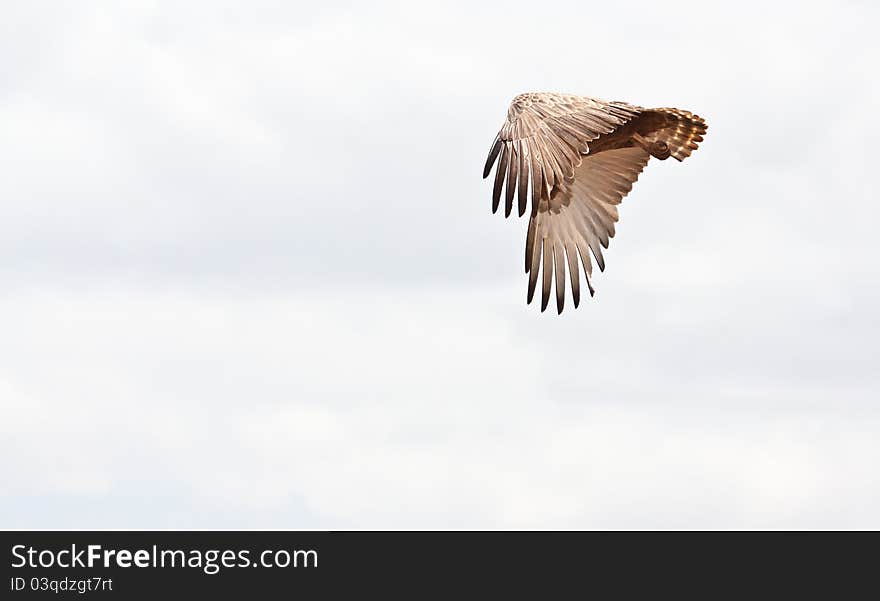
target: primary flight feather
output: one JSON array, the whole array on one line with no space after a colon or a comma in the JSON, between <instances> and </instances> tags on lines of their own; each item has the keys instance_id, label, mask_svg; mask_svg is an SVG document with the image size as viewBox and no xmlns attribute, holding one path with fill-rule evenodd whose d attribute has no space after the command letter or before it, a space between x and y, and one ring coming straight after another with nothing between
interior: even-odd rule
<instances>
[{"instance_id":1,"label":"primary flight feather","mask_svg":"<svg viewBox=\"0 0 880 601\"><path fill-rule=\"evenodd\" d=\"M542 311L547 308L552 282L555 278L557 311L561 313L564 306L567 264L575 308L580 302L580 262L589 292L593 296L591 252L600 270L604 271L602 248L607 248L618 218L617 206L628 192L651 157L663 160L671 156L681 162L697 148L707 130L706 122L694 113L674 108L649 109L621 102L608 102L588 97L551 93L528 93L517 96L509 107L506 121L494 140L482 176L487 177L497 162L491 209L496 213L504 195L504 216L509 216L516 200L519 216L523 215L531 199L531 212L526 241L525 269L529 276L527 301L533 300L540 270L542 274Z\"/></svg>"}]
</instances>

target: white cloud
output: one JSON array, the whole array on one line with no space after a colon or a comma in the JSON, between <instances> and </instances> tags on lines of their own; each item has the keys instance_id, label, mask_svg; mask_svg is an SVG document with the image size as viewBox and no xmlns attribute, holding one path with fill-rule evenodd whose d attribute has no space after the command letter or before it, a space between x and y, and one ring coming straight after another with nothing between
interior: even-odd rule
<instances>
[{"instance_id":1,"label":"white cloud","mask_svg":"<svg viewBox=\"0 0 880 601\"><path fill-rule=\"evenodd\" d=\"M95 291L43 290L4 301L2 328L9 345L2 355L4 391L3 454L24 458L5 467L14 513L30 514L14 500L38 495L75 500L84 496L107 509L91 518L90 525L187 526L190 515L115 506L129 493L170 497L183 506L206 507L195 520L218 526L500 526L563 527L876 525L876 515L859 500L880 496L880 482L872 470L880 452L872 436L880 419L866 391L833 373L795 381L820 355L800 352L780 360L775 347L760 349L751 338L767 326L762 323L719 346L720 336L698 334L701 326L650 318L623 323L616 311L585 327L557 320L542 326L517 306L485 307L485 299L514 293L505 286L490 289L373 291L353 297L323 290L313 295L192 293L154 288ZM47 514L26 516L56 525L82 525L82 517ZM847 514L827 513L835 500L855 505ZM856 377L873 378L867 364L853 367Z\"/></svg>"},{"instance_id":2,"label":"white cloud","mask_svg":"<svg viewBox=\"0 0 880 601\"><path fill-rule=\"evenodd\" d=\"M879 89L868 73L878 57L869 40L867 4L739 5L732 11L695 2L675 9L650 3L628 12L576 3L550 3L543 19L517 5L324 4L306 12L283 3L213 4L211 11L149 1L121 6L79 5L63 15L34 2L9 11L1 26L0 139L0 277L0 453L17 459L0 467L8 491L0 502L8 526L394 526L603 527L878 526L878 374L874 350L880 297L877 188L870 176ZM485 153L511 96L526 89L570 91L650 105L678 105L706 115L711 127L702 148L683 164L651 164L625 203L596 299L558 318L525 307L521 266L525 223L489 215L490 184L478 179Z\"/></svg>"}]
</instances>

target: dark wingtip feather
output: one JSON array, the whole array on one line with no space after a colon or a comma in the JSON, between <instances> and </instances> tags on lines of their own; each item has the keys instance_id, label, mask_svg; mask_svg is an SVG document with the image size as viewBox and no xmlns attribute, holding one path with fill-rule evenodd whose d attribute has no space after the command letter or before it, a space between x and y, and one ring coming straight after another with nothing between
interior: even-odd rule
<instances>
[{"instance_id":1,"label":"dark wingtip feather","mask_svg":"<svg viewBox=\"0 0 880 601\"><path fill-rule=\"evenodd\" d=\"M496 135L496 137L491 148L484 167L483 178L487 178L496 159L502 147L502 142L499 135Z\"/></svg>"},{"instance_id":2,"label":"dark wingtip feather","mask_svg":"<svg viewBox=\"0 0 880 601\"><path fill-rule=\"evenodd\" d=\"M530 304L533 300L536 288L537 280L537 268L533 268L535 269L529 273L529 278L527 296L527 303Z\"/></svg>"},{"instance_id":3,"label":"dark wingtip feather","mask_svg":"<svg viewBox=\"0 0 880 601\"><path fill-rule=\"evenodd\" d=\"M519 174L518 191L518 213L521 218L524 214L527 206L528 196L528 185L529 173L528 169L520 165Z\"/></svg>"},{"instance_id":4,"label":"dark wingtip feather","mask_svg":"<svg viewBox=\"0 0 880 601\"><path fill-rule=\"evenodd\" d=\"M525 254L525 272L529 273L532 261L532 255L535 249L534 247L536 232L536 221L534 218L529 220L527 231Z\"/></svg>"},{"instance_id":5,"label":"dark wingtip feather","mask_svg":"<svg viewBox=\"0 0 880 601\"><path fill-rule=\"evenodd\" d=\"M605 268L605 263L604 259L603 254L600 249L596 248L597 247L591 245L591 250L593 251L593 255L600 270L600 272L604 272Z\"/></svg>"},{"instance_id":6,"label":"dark wingtip feather","mask_svg":"<svg viewBox=\"0 0 880 601\"><path fill-rule=\"evenodd\" d=\"M508 159L508 170L505 191L505 205L506 217L509 216L511 209L517 183L517 173L518 155L516 147L511 147Z\"/></svg>"},{"instance_id":7,"label":"dark wingtip feather","mask_svg":"<svg viewBox=\"0 0 880 601\"><path fill-rule=\"evenodd\" d=\"M493 189L492 206L492 213L495 214L499 207L503 184L507 174L508 161L509 157L509 152L505 146L501 155L496 171L496 175Z\"/></svg>"}]
</instances>

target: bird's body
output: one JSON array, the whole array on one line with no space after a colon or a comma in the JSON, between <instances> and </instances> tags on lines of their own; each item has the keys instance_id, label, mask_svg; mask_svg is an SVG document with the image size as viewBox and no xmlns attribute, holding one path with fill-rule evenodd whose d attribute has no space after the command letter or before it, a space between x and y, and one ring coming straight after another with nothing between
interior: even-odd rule
<instances>
[{"instance_id":1,"label":"bird's body","mask_svg":"<svg viewBox=\"0 0 880 601\"><path fill-rule=\"evenodd\" d=\"M557 309L560 314L564 306L566 262L568 266L574 303L578 307L580 296L580 259L591 295L595 292L589 280L592 274L591 251L601 271L605 268L601 248L607 248L618 217L617 205L629 191L651 156L663 160L671 156L681 161L694 151L708 128L702 118L687 111L673 108L647 109L621 102L607 102L593 98L553 93L530 93L517 96L511 104L506 121L493 143L484 170L484 177L488 176L493 165L498 162L493 193L493 213L499 208L503 189L505 202L505 216L509 216L516 200L520 217L524 214L531 197L531 213L526 242L525 269L529 275L528 302L533 298L539 272L543 269L542 310L546 309L554 273L556 282Z\"/></svg>"}]
</instances>

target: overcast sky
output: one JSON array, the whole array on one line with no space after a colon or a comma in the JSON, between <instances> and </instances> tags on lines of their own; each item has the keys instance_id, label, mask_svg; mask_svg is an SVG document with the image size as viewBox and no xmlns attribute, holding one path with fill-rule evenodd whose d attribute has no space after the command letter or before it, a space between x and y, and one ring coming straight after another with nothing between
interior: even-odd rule
<instances>
[{"instance_id":1,"label":"overcast sky","mask_svg":"<svg viewBox=\"0 0 880 601\"><path fill-rule=\"evenodd\" d=\"M877 9L872 3L578 2L311 3L253 2L8 3L0 26L0 527L531 528L880 528L880 244L876 151L880 138ZM558 316L527 305L522 261L526 222L490 214L491 182L480 179L486 153L514 95L526 91L559 91L695 111L710 123L706 141L685 163L652 161L625 201L595 298Z\"/></svg>"}]
</instances>

